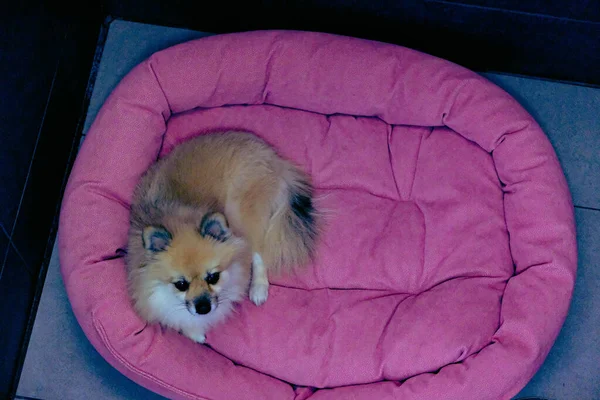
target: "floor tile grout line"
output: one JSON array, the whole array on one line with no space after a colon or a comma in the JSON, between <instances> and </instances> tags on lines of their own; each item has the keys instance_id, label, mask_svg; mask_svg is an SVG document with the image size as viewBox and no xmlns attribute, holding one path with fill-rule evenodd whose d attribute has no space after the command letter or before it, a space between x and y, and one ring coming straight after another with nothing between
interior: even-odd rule
<instances>
[{"instance_id":1,"label":"floor tile grout line","mask_svg":"<svg viewBox=\"0 0 600 400\"><path fill-rule=\"evenodd\" d=\"M481 75L493 75L514 78L525 79L545 83L558 84L571 86L584 88L589 89L600 89L600 84L596 84L579 81L571 81L563 79L542 77L533 75L528 75L524 73L508 72L491 69L487 70L475 70L473 71Z\"/></svg>"},{"instance_id":2,"label":"floor tile grout line","mask_svg":"<svg viewBox=\"0 0 600 400\"><path fill-rule=\"evenodd\" d=\"M2 223L0 221L0 234L4 234L6 238L7 242L7 246L4 254L0 254L0 272L3 271L4 267L5 261L7 258L8 253L10 249L9 244L10 246L10 236ZM1 275L0 273L0 277L1 279Z\"/></svg>"},{"instance_id":3,"label":"floor tile grout line","mask_svg":"<svg viewBox=\"0 0 600 400\"><path fill-rule=\"evenodd\" d=\"M10 236L7 230L5 229L4 224L3 225L0 221L0 230L4 233L7 238L7 240L11 241L10 240Z\"/></svg>"},{"instance_id":4,"label":"floor tile grout line","mask_svg":"<svg viewBox=\"0 0 600 400\"><path fill-rule=\"evenodd\" d=\"M28 271L30 271L33 275L33 272L32 272L27 264L28 264L16 246L14 242L10 236L8 232L2 223L0 223L0 230L4 233L7 238L9 245L10 243L10 248L8 246L7 248L7 252L10 250L8 249L13 248L16 253L24 264Z\"/></svg>"},{"instance_id":5,"label":"floor tile grout line","mask_svg":"<svg viewBox=\"0 0 600 400\"><path fill-rule=\"evenodd\" d=\"M574 208L576 209L580 209L594 211L600 211L600 208L589 207L585 206L579 206L575 205Z\"/></svg>"},{"instance_id":6,"label":"floor tile grout line","mask_svg":"<svg viewBox=\"0 0 600 400\"><path fill-rule=\"evenodd\" d=\"M517 15L523 15L533 17L537 17L545 19L552 19L564 22L570 22L587 24L596 25L600 24L600 22L592 20L587 20L578 18L559 16L554 15L528 11L506 9L506 8L472 4L468 4L446 0L426 0L426 3L436 3L444 5L459 7L479 9L487 11L492 11L516 14Z\"/></svg>"},{"instance_id":7,"label":"floor tile grout line","mask_svg":"<svg viewBox=\"0 0 600 400\"><path fill-rule=\"evenodd\" d=\"M31 274L32 278L34 277L34 274L30 266L16 246L16 245L12 239L13 238L9 238L9 243L11 247L12 248L23 263L28 272ZM6 255L5 260L9 259ZM0 277L1 279L1 274Z\"/></svg>"}]
</instances>

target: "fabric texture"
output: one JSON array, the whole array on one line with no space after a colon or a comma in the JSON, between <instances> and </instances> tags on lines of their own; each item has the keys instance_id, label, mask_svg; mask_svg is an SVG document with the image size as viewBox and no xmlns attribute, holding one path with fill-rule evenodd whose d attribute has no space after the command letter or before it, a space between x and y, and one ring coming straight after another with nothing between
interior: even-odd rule
<instances>
[{"instance_id":1,"label":"fabric texture","mask_svg":"<svg viewBox=\"0 0 600 400\"><path fill-rule=\"evenodd\" d=\"M93 124L77 158L64 196L59 233L61 270L73 310L87 337L106 360L129 378L165 396L178 399L489 399L510 398L528 382L545 358L565 319L573 290L577 261L573 207L564 176L551 144L533 118L508 94L478 75L452 63L402 47L327 34L281 31L265 31L215 36L192 41L158 52L130 72L110 95ZM145 325L132 308L126 288L126 267L116 250L126 246L130 203L133 190L143 171L177 144L198 134L225 129L248 130L261 137L311 175L318 192L317 205L327 213L315 263L293 276L273 277L268 302L259 308L245 300L231 318L208 333L208 346L196 344L173 331Z\"/></svg>"}]
</instances>

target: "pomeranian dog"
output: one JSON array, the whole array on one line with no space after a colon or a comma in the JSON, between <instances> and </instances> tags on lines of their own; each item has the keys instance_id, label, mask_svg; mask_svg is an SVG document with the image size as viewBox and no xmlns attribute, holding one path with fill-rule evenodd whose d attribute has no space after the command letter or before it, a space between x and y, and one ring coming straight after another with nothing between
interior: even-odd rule
<instances>
[{"instance_id":1,"label":"pomeranian dog","mask_svg":"<svg viewBox=\"0 0 600 400\"><path fill-rule=\"evenodd\" d=\"M312 258L317 237L317 213L313 205L313 189L307 176L289 162L281 158L263 141L250 133L227 132L202 135L178 146L168 155L149 168L135 190L132 201L127 256L129 287L134 306L140 316L148 322L156 322L177 330L196 342L205 343L207 330L230 313L235 303L243 300L247 294L254 304L259 305L267 300L269 287L268 272L305 264Z\"/></svg>"}]
</instances>

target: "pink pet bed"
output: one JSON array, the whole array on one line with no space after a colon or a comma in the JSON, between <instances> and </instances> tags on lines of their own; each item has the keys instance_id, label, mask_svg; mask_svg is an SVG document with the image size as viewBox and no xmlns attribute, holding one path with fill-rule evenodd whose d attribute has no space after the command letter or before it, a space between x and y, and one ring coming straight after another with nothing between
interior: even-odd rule
<instances>
[{"instance_id":1,"label":"pink pet bed","mask_svg":"<svg viewBox=\"0 0 600 400\"><path fill-rule=\"evenodd\" d=\"M575 279L576 249L572 204L564 176L552 146L532 117L503 91L476 74L444 60L392 45L324 34L292 32L255 32L211 37L185 43L154 54L126 76L102 107L79 153L64 197L59 238L62 275L75 314L89 340L107 361L132 380L165 396L177 399L356 399L499 399L512 397L528 382L544 360L566 316ZM274 279L268 302L260 307L244 301L236 315L209 333L207 346L196 344L173 331L145 325L132 309L126 288L125 264L118 250L126 246L130 200L135 183L152 163L182 141L205 132L232 128L252 131L312 175L328 217L315 264L296 276Z\"/></svg>"}]
</instances>

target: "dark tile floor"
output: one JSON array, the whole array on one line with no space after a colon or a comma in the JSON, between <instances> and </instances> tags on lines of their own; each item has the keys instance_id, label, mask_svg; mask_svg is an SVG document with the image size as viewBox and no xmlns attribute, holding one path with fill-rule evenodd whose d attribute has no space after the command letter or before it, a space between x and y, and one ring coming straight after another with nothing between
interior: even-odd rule
<instances>
[{"instance_id":1,"label":"dark tile floor","mask_svg":"<svg viewBox=\"0 0 600 400\"><path fill-rule=\"evenodd\" d=\"M9 321L12 326L26 326L34 295L36 279L26 266L21 257L13 246L9 245L6 258L6 263L10 263L11 268L4 268L0 282L0 292L8 301L4 301L0 302L0 315L2 315L5 323ZM0 346L4 351L4 358L0 364L0 377L12 377L15 372L15 366L14 361L20 356L21 348L21 343L25 333L24 331L19 334L4 334L0 335Z\"/></svg>"},{"instance_id":2,"label":"dark tile floor","mask_svg":"<svg viewBox=\"0 0 600 400\"><path fill-rule=\"evenodd\" d=\"M0 221L8 230L12 230L20 200L20 194L23 189L47 104L48 97L55 73L59 55L57 51L60 28L54 26L52 19L34 16L3 20L0 53L0 65L3 69L0 73L0 86L3 94L0 98L0 107L3 111L0 115L0 135L3 141L0 151L0 193ZM20 132L20 135L10 134L12 132ZM15 68L17 59L19 67Z\"/></svg>"},{"instance_id":3,"label":"dark tile floor","mask_svg":"<svg viewBox=\"0 0 600 400\"><path fill-rule=\"evenodd\" d=\"M495 74L486 75L515 96L538 120L549 136L564 167L576 205L580 258L577 286L570 314L560 335L545 364L519 396L540 396L555 400L592 399L600 398L600 324L600 233L600 120L597 115L600 108L600 89ZM55 249L50 265L17 394L23 398L33 398L45 400L64 399L156 399L160 398L128 380L107 364L92 347L84 336L73 315L60 277L58 256ZM110 28L86 122L86 130L111 88L135 65L156 50L175 43L204 35L198 32L118 21L114 21ZM27 279L25 274L14 278ZM0 247L4 243L0 233Z\"/></svg>"}]
</instances>

